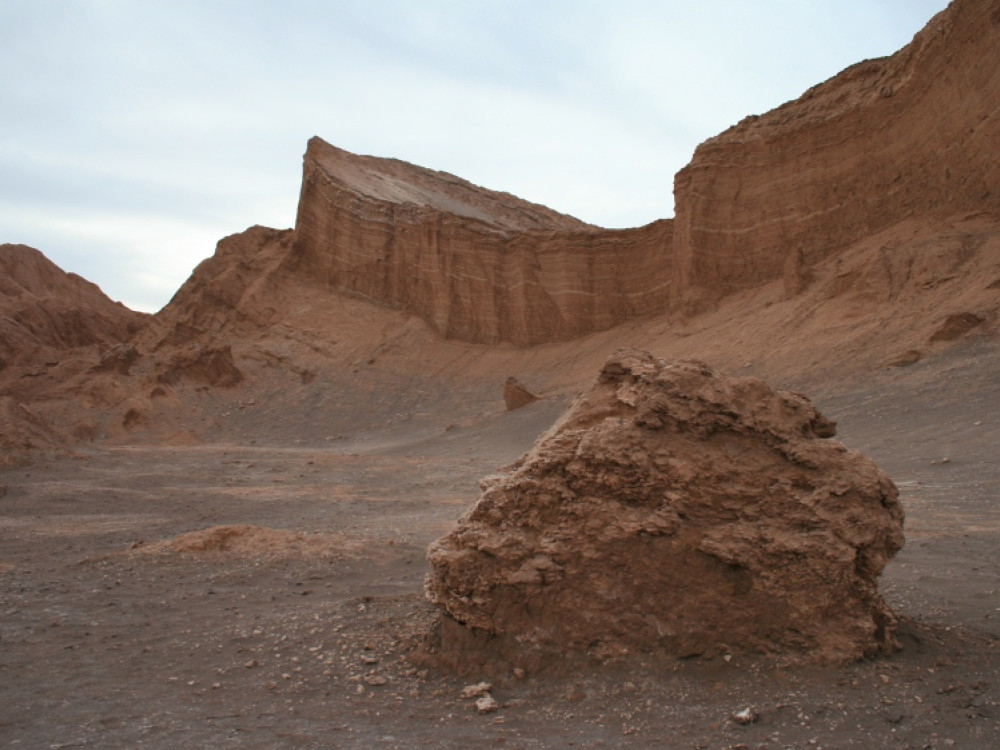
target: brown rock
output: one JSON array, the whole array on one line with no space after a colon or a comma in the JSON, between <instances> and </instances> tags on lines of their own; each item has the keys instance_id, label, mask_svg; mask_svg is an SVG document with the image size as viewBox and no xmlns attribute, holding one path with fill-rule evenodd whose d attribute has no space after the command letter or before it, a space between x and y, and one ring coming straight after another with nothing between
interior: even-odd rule
<instances>
[{"instance_id":1,"label":"brown rock","mask_svg":"<svg viewBox=\"0 0 1000 750\"><path fill-rule=\"evenodd\" d=\"M666 308L672 223L666 219L635 230L603 230L508 194L486 190L454 176L394 160L354 155L314 138L308 144L296 224L293 268L298 272L333 289L418 314L445 337L485 343L508 341L522 345L566 339L611 327L639 315Z\"/></svg>"},{"instance_id":2,"label":"brown rock","mask_svg":"<svg viewBox=\"0 0 1000 750\"><path fill-rule=\"evenodd\" d=\"M512 376L507 378L504 388L504 398L507 410L510 411L521 408L538 400L538 397L533 394L516 378Z\"/></svg>"},{"instance_id":3,"label":"brown rock","mask_svg":"<svg viewBox=\"0 0 1000 750\"><path fill-rule=\"evenodd\" d=\"M233 387L244 380L242 372L237 368L233 360L231 348L227 346L207 347L197 346L191 350L179 352L159 376L161 382L172 385L184 380L188 380L215 387Z\"/></svg>"},{"instance_id":4,"label":"brown rock","mask_svg":"<svg viewBox=\"0 0 1000 750\"><path fill-rule=\"evenodd\" d=\"M107 345L122 341L147 323L151 316L133 311L111 300L95 285L74 274L63 271L36 249L22 245L0 244L0 317L4 321L0 331L0 359L7 364L18 362L43 362L55 352L96 344Z\"/></svg>"},{"instance_id":5,"label":"brown rock","mask_svg":"<svg viewBox=\"0 0 1000 750\"><path fill-rule=\"evenodd\" d=\"M124 375L128 375L132 366L139 358L139 353L135 346L129 343L119 343L103 352L99 364L94 367L94 371L113 372Z\"/></svg>"},{"instance_id":6,"label":"brown rock","mask_svg":"<svg viewBox=\"0 0 1000 750\"><path fill-rule=\"evenodd\" d=\"M690 163L676 175L672 304L698 309L730 293L782 278L790 247L801 253L807 266L839 252L860 239L915 215L945 217L983 210L995 214L1000 161L982 156L995 153L1000 131L1000 119L994 116L1000 101L1000 27L990 19L997 5L977 0L955 0L914 37L911 43L890 57L861 62L805 92L801 97L761 116L752 116L698 146Z\"/></svg>"},{"instance_id":7,"label":"brown rock","mask_svg":"<svg viewBox=\"0 0 1000 750\"><path fill-rule=\"evenodd\" d=\"M537 669L571 651L605 657L645 650L675 655L778 651L828 663L893 650L896 619L876 591L876 581L885 564L903 546L902 511L894 484L871 460L827 438L836 430L803 396L774 390L755 378L723 378L696 362L664 362L640 351L622 351L608 359L597 381L531 451L505 473L483 482L483 493L453 531L430 545L426 595L441 608L440 663L448 665L471 664L478 648L480 662L506 661Z\"/></svg>"},{"instance_id":8,"label":"brown rock","mask_svg":"<svg viewBox=\"0 0 1000 750\"><path fill-rule=\"evenodd\" d=\"M948 316L938 330L931 335L929 342L944 341L952 341L960 338L974 329L982 325L985 321L982 317L971 313L959 313Z\"/></svg>"}]
</instances>

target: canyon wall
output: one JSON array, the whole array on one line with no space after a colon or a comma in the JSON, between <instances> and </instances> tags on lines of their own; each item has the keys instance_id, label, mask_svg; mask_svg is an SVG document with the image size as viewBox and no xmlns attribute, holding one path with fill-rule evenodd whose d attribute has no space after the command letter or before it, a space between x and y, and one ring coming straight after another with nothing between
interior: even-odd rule
<instances>
[{"instance_id":1,"label":"canyon wall","mask_svg":"<svg viewBox=\"0 0 1000 750\"><path fill-rule=\"evenodd\" d=\"M603 230L507 194L488 191L458 178L393 160L353 155L313 138L307 149L293 250L284 266L332 289L420 316L444 336L473 342L527 345L569 339L641 316L669 311L691 313L712 308L726 295L784 277L786 294L797 294L809 283L810 267L872 234L915 217L941 224L980 214L1000 216L1000 0L956 0L895 56L859 63L772 112L747 119L701 145L675 179L676 218L629 230Z\"/></svg>"},{"instance_id":2,"label":"canyon wall","mask_svg":"<svg viewBox=\"0 0 1000 750\"><path fill-rule=\"evenodd\" d=\"M910 44L891 57L859 63L793 101L760 117L750 117L696 149L692 162L675 177L674 272L671 303L694 311L742 288L755 286L821 260L854 242L911 216L959 217L980 211L1000 216L1000 1L957 0L930 22Z\"/></svg>"},{"instance_id":3,"label":"canyon wall","mask_svg":"<svg viewBox=\"0 0 1000 750\"><path fill-rule=\"evenodd\" d=\"M603 230L512 196L479 188L458 178L393 160L356 156L313 138L307 149L291 264L294 270L337 290L420 315L446 337L485 343L508 342L524 345L567 339L614 325L667 306L671 223L663 220L635 230Z\"/></svg>"}]
</instances>

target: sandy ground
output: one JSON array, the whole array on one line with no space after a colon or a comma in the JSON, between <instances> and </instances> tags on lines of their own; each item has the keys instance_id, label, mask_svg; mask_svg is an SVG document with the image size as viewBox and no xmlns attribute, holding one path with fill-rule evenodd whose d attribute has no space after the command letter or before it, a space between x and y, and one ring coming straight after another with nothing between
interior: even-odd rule
<instances>
[{"instance_id":1,"label":"sandy ground","mask_svg":"<svg viewBox=\"0 0 1000 750\"><path fill-rule=\"evenodd\" d=\"M405 658L433 618L422 598L425 550L477 495L476 480L520 455L565 405L548 400L474 424L341 436L320 446L268 447L266 441L166 447L121 447L0 470L0 725L0 746L15 748L307 748L352 747L983 748L1000 746L1000 465L1000 350L972 343L936 360L862 379L808 386L807 392L841 425L840 439L874 457L898 482L907 512L907 545L882 577L886 600L904 618L903 651L889 658L830 668L790 666L766 657L679 661L637 657L628 663L583 665L560 675L509 676L492 687L500 709L481 716L460 690L471 681L417 669ZM254 526L231 537L182 536L229 524ZM759 717L745 726L731 717L746 707Z\"/></svg>"}]
</instances>

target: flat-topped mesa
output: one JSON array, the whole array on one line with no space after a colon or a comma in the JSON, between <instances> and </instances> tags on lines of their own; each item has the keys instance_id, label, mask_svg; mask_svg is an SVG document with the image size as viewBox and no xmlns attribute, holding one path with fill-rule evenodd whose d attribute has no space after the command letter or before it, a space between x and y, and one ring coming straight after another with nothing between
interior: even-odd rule
<instances>
[{"instance_id":1,"label":"flat-topped mesa","mask_svg":"<svg viewBox=\"0 0 1000 750\"><path fill-rule=\"evenodd\" d=\"M675 176L674 304L697 310L737 290L752 287L813 264L864 237L913 216L958 217L984 211L996 216L1000 202L1000 116L1000 3L994 1L956 0L892 57L858 63L788 104L759 117L751 117L699 146L690 164Z\"/></svg>"},{"instance_id":2,"label":"flat-topped mesa","mask_svg":"<svg viewBox=\"0 0 1000 750\"><path fill-rule=\"evenodd\" d=\"M353 155L313 137L307 148L291 263L295 271L336 290L420 315L446 337L481 343L509 342L526 345L566 339L615 326L632 318L666 309L669 286L669 255L672 242L671 221L659 221L638 229L604 230L508 194L490 191L448 174L420 168L401 161Z\"/></svg>"}]
</instances>

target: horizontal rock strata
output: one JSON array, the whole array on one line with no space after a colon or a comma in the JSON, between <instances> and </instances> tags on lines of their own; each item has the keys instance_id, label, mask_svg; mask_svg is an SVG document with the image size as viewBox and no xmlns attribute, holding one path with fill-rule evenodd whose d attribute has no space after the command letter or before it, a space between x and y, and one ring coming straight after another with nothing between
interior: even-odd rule
<instances>
[{"instance_id":1,"label":"horizontal rock strata","mask_svg":"<svg viewBox=\"0 0 1000 750\"><path fill-rule=\"evenodd\" d=\"M891 57L859 63L787 104L760 117L751 117L698 147L690 164L675 177L674 271L672 304L697 309L735 291L781 277L786 270L796 271L797 254L807 267L860 239L912 216L960 216L982 211L996 215L1000 195L1000 3L975 0L956 0L905 47Z\"/></svg>"},{"instance_id":2,"label":"horizontal rock strata","mask_svg":"<svg viewBox=\"0 0 1000 750\"><path fill-rule=\"evenodd\" d=\"M613 326L640 315L665 308L669 283L670 221L660 221L639 229L611 231L598 229L509 195L480 189L455 177L391 160L355 156L314 138L308 144L296 228L294 269L335 289L420 315L446 337L486 343L507 341L523 345L566 339Z\"/></svg>"}]
</instances>

